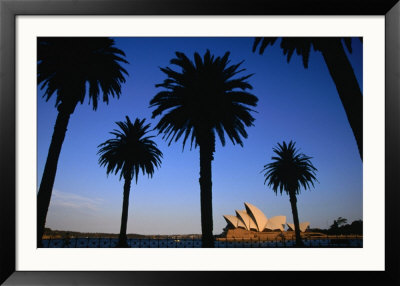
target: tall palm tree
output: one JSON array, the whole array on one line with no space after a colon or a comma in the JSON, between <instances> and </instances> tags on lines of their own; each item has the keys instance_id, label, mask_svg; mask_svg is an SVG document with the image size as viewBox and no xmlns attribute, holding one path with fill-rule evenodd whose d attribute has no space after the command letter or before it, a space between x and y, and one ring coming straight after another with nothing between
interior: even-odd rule
<instances>
[{"instance_id":1,"label":"tall palm tree","mask_svg":"<svg viewBox=\"0 0 400 286\"><path fill-rule=\"evenodd\" d=\"M289 62L294 52L302 56L304 68L308 68L309 55L312 47L316 51L321 52L337 90L345 111L356 141L361 161L363 157L363 96L351 65L348 59L343 46L342 40L349 51L352 53L351 38L325 37L283 37L280 45ZM273 45L277 39L276 37L270 37L266 38L256 38L253 45L253 53L260 44L259 53L263 54L268 45Z\"/></svg>"},{"instance_id":2,"label":"tall palm tree","mask_svg":"<svg viewBox=\"0 0 400 286\"><path fill-rule=\"evenodd\" d=\"M37 47L37 82L45 92L43 96L47 101L56 93L56 106L58 113L39 190L37 196L37 246L40 247L55 178L59 156L66 132L70 116L79 102L82 104L87 93L89 98L89 104L92 103L93 110L97 110L100 92L102 90L102 100L108 104L110 95L119 98L121 91L121 83L125 82L124 74L127 74L126 70L120 66L120 62L127 63L124 52L114 47L114 40L109 38L75 38L71 37L65 38L54 37L50 38L38 38Z\"/></svg>"},{"instance_id":3,"label":"tall palm tree","mask_svg":"<svg viewBox=\"0 0 400 286\"><path fill-rule=\"evenodd\" d=\"M152 178L155 168L161 165L162 152L157 147L156 143L150 139L155 136L146 136L149 131L150 124L144 125L145 119L141 120L137 119L132 123L127 115L126 122L115 122L121 130L115 130L109 134L115 135L115 139L110 139L98 146L100 148L98 152L100 156L99 161L100 166L106 166L107 170L107 175L120 172L120 180L124 178L123 204L119 240L117 247L128 247L126 234L127 228L128 210L131 182L134 177L137 183L139 172L142 171L143 175L146 174Z\"/></svg>"},{"instance_id":4,"label":"tall palm tree","mask_svg":"<svg viewBox=\"0 0 400 286\"><path fill-rule=\"evenodd\" d=\"M245 128L253 125L254 118L250 115L251 109L247 106L255 106L258 100L256 96L246 91L253 87L246 81L252 74L234 78L233 77L246 69L239 69L242 62L229 66L229 51L221 57L214 57L208 49L202 58L198 53L194 53L194 63L182 52L176 52L176 57L171 60L171 64L176 65L180 70L176 71L168 67L160 69L167 77L162 83L155 86L164 88L150 102L150 107L156 107L152 114L153 119L159 115L164 114L156 126L160 133L164 133L164 138L170 142L176 141L183 136L183 147L190 136L191 146L200 148L200 195L202 239L203 247L213 247L212 189L211 163L214 158L215 146L215 138L217 134L223 146L225 145L225 132L233 144L243 145L241 137L248 138Z\"/></svg>"},{"instance_id":5,"label":"tall palm tree","mask_svg":"<svg viewBox=\"0 0 400 286\"><path fill-rule=\"evenodd\" d=\"M297 206L297 195L300 194L300 188L309 189L314 186L314 182L317 181L315 175L317 170L310 161L312 158L298 152L298 151L295 147L295 142L290 141L288 145L284 140L283 144L278 143L278 147L272 149L277 156L272 157L273 162L265 165L263 170L265 178L264 184L268 183L268 184L277 195L279 189L281 196L284 190L289 195L295 228L296 244L302 247Z\"/></svg>"}]
</instances>

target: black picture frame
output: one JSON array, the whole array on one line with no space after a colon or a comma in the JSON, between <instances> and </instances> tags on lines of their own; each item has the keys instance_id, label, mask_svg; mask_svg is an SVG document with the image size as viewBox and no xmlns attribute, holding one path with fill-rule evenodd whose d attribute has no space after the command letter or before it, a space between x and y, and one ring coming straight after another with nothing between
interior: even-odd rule
<instances>
[{"instance_id":1,"label":"black picture frame","mask_svg":"<svg viewBox=\"0 0 400 286\"><path fill-rule=\"evenodd\" d=\"M245 276L249 284L257 280L264 282L287 284L300 282L324 284L361 284L373 282L386 285L399 285L399 254L398 231L399 214L396 210L400 202L398 188L400 181L399 170L400 164L398 148L400 141L400 86L399 82L400 68L399 52L400 48L400 5L397 0L251 0L244 1L230 0L189 0L59 0L51 1L39 0L0 0L0 159L0 187L1 191L0 204L1 235L0 240L0 284L5 281L5 285L78 285L189 285L196 284L219 285L240 283ZM385 15L385 271L301 272L290 271L273 275L254 270L251 275L240 272L208 272L194 271L177 273L164 271L150 272L44 272L21 272L15 270L16 247L15 224L16 153L15 65L15 20L17 15Z\"/></svg>"}]
</instances>

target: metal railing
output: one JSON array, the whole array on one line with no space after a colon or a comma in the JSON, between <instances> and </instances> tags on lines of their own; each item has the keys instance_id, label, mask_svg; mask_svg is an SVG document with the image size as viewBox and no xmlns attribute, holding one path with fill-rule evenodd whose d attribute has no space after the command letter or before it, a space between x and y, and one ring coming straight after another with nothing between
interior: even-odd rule
<instances>
[{"instance_id":1,"label":"metal railing","mask_svg":"<svg viewBox=\"0 0 400 286\"><path fill-rule=\"evenodd\" d=\"M251 239L239 238L222 238L214 236L214 247L219 248L286 248L297 247L294 238L289 239L267 239L255 238ZM118 238L50 238L48 239L42 239L43 248L112 248L117 246ZM155 238L127 239L128 246L131 248L202 248L202 242L200 238L196 237L179 239L179 238L168 237L166 238ZM314 238L306 237L302 239L303 247L318 248L358 248L363 247L363 240L361 236L350 236L340 235L335 236L329 235L330 236Z\"/></svg>"}]
</instances>

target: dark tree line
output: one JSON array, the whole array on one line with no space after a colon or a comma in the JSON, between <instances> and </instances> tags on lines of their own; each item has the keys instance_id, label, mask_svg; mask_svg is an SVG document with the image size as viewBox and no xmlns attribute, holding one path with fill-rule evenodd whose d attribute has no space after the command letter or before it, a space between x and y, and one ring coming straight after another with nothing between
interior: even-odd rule
<instances>
[{"instance_id":1,"label":"dark tree line","mask_svg":"<svg viewBox=\"0 0 400 286\"><path fill-rule=\"evenodd\" d=\"M349 224L346 223L347 219L345 223L340 223L340 216L339 219L334 221L331 226L327 229L312 228L307 231L314 232L318 232L323 233L329 235L363 235L363 221L361 220L356 220Z\"/></svg>"}]
</instances>

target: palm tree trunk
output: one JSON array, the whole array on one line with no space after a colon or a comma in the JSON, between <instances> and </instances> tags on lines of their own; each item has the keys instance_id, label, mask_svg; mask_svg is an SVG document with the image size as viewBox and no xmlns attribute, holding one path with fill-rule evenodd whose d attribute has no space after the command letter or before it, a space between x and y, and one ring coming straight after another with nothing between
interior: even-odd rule
<instances>
[{"instance_id":1,"label":"palm tree trunk","mask_svg":"<svg viewBox=\"0 0 400 286\"><path fill-rule=\"evenodd\" d=\"M212 164L215 140L214 138L214 143L209 137L208 140L203 141L199 144L200 146L200 176L199 180L200 186L201 216L202 240L202 247L207 248L214 248L213 233L213 227L212 204Z\"/></svg>"},{"instance_id":2,"label":"palm tree trunk","mask_svg":"<svg viewBox=\"0 0 400 286\"><path fill-rule=\"evenodd\" d=\"M51 142L41 182L37 196L37 247L42 247L42 238L44 231L48 209L50 202L57 169L58 161L61 149L65 136L67 130L67 126L71 115L74 109L67 109L60 106L58 109L59 111L54 128Z\"/></svg>"},{"instance_id":3,"label":"palm tree trunk","mask_svg":"<svg viewBox=\"0 0 400 286\"><path fill-rule=\"evenodd\" d=\"M131 179L129 176L125 176L124 190L123 199L123 203L121 219L121 224L119 237L119 241L117 247L128 247L127 240L127 234L126 236L127 228L128 211L129 203L129 199L131 183Z\"/></svg>"},{"instance_id":4,"label":"palm tree trunk","mask_svg":"<svg viewBox=\"0 0 400 286\"><path fill-rule=\"evenodd\" d=\"M290 200L292 211L295 229L296 243L297 246L303 246L302 240L301 239L298 214L297 205L297 200L296 195L292 192L290 192Z\"/></svg>"},{"instance_id":5,"label":"palm tree trunk","mask_svg":"<svg viewBox=\"0 0 400 286\"><path fill-rule=\"evenodd\" d=\"M335 85L344 108L351 128L355 137L361 159L363 159L363 97L352 67L347 57L340 39L334 38L336 39L325 39L321 47L321 51Z\"/></svg>"}]
</instances>

